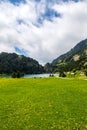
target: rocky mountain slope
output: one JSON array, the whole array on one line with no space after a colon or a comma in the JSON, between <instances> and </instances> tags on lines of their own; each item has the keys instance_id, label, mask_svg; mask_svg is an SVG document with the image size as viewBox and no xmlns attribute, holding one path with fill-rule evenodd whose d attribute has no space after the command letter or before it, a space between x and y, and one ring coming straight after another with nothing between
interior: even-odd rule
<instances>
[{"instance_id":1,"label":"rocky mountain slope","mask_svg":"<svg viewBox=\"0 0 87 130\"><path fill-rule=\"evenodd\" d=\"M73 48L68 52L60 56L54 60L53 61L51 64L53 67L59 70L61 69L65 69L63 70L66 71L74 69L78 69L78 70L82 69L87 68L87 39L84 40L80 42Z\"/></svg>"}]
</instances>

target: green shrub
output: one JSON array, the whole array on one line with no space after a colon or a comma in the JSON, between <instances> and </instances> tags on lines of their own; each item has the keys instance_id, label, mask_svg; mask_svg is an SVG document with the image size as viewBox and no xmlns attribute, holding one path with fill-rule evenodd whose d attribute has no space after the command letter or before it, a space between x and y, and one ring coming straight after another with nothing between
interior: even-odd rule
<instances>
[{"instance_id":1,"label":"green shrub","mask_svg":"<svg viewBox=\"0 0 87 130\"><path fill-rule=\"evenodd\" d=\"M87 77L87 70L85 70L85 74Z\"/></svg>"},{"instance_id":2,"label":"green shrub","mask_svg":"<svg viewBox=\"0 0 87 130\"><path fill-rule=\"evenodd\" d=\"M59 74L59 77L66 77L66 75L62 70Z\"/></svg>"},{"instance_id":3,"label":"green shrub","mask_svg":"<svg viewBox=\"0 0 87 130\"><path fill-rule=\"evenodd\" d=\"M24 73L23 73L19 71L17 72L13 72L12 74L12 78L20 78L24 76Z\"/></svg>"}]
</instances>

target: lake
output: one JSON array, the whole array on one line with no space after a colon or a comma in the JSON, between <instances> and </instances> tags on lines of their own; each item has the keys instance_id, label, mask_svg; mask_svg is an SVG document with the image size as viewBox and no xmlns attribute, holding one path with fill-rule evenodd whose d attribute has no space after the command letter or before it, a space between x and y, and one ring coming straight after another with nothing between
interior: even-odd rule
<instances>
[{"instance_id":1,"label":"lake","mask_svg":"<svg viewBox=\"0 0 87 130\"><path fill-rule=\"evenodd\" d=\"M45 77L46 78L50 76L50 74L27 74L23 77L26 78L44 78ZM52 74L56 77L59 77L59 74Z\"/></svg>"},{"instance_id":2,"label":"lake","mask_svg":"<svg viewBox=\"0 0 87 130\"><path fill-rule=\"evenodd\" d=\"M11 78L11 76L6 74L0 74L0 78Z\"/></svg>"},{"instance_id":3,"label":"lake","mask_svg":"<svg viewBox=\"0 0 87 130\"><path fill-rule=\"evenodd\" d=\"M50 76L50 74L25 74L23 78L48 78ZM5 75L5 74L0 75L0 78L11 78L11 76L10 75ZM55 77L59 77L59 74L53 74ZM51 74L52 75L52 74Z\"/></svg>"}]
</instances>

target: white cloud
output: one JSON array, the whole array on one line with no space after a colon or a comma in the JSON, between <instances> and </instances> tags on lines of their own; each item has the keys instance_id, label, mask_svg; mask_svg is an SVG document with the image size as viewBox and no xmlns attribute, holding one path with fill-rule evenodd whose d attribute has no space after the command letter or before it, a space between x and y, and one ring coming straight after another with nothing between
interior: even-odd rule
<instances>
[{"instance_id":1,"label":"white cloud","mask_svg":"<svg viewBox=\"0 0 87 130\"><path fill-rule=\"evenodd\" d=\"M15 52L15 47L26 50L28 55L33 58L37 59L40 63L45 63L51 61L55 58L64 53L73 47L78 42L83 39L87 38L87 28L86 30L87 24L87 2L85 1L80 1L76 3L74 2L62 2L59 4L49 4L49 7L61 14L61 17L53 17L51 22L46 19L44 19L43 24L39 27L35 25L39 25L39 23L37 23L38 18L43 14L45 13L47 3L46 0L43 0L39 3L33 2L35 1L28 0L26 4L22 3L18 5L13 5L12 3L8 2L1 2L0 5L0 52L4 51L11 52Z\"/></svg>"}]
</instances>

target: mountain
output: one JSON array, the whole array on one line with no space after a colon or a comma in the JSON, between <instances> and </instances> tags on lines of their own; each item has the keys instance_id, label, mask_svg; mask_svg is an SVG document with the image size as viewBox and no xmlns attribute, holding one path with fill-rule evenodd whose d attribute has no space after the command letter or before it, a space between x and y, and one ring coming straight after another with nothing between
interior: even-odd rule
<instances>
[{"instance_id":1,"label":"mountain","mask_svg":"<svg viewBox=\"0 0 87 130\"><path fill-rule=\"evenodd\" d=\"M76 46L66 53L60 56L54 60L53 61L51 64L52 65L54 69L58 70L63 69L65 71L70 71L74 69L80 70L83 69L87 68L87 39L86 39L82 41L77 44Z\"/></svg>"},{"instance_id":2,"label":"mountain","mask_svg":"<svg viewBox=\"0 0 87 130\"><path fill-rule=\"evenodd\" d=\"M3 52L1 53L0 54L0 74L4 73L5 74L11 74L11 73L19 71L24 73L27 74L34 74L43 73L44 72L44 68L35 60L31 58L23 56L24 55L18 55L14 53L7 53Z\"/></svg>"}]
</instances>

